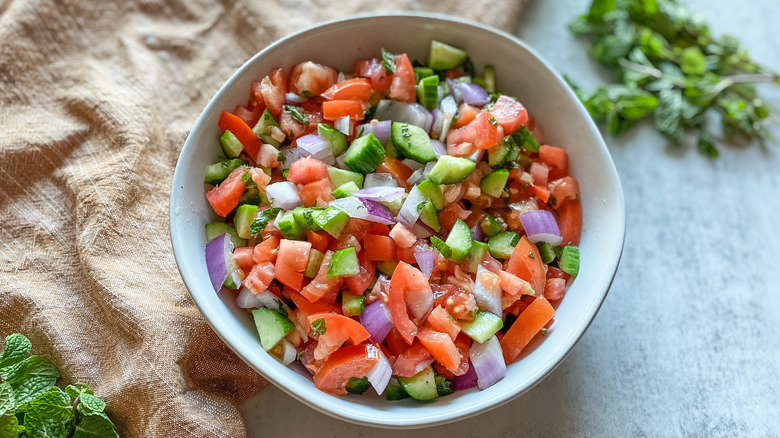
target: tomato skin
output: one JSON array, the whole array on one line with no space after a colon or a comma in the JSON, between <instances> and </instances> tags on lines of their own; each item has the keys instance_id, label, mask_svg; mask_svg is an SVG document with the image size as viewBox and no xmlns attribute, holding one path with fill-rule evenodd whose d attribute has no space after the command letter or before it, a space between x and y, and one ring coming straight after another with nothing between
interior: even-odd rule
<instances>
[{"instance_id":1,"label":"tomato skin","mask_svg":"<svg viewBox=\"0 0 780 438\"><path fill-rule=\"evenodd\" d=\"M368 260L377 261L386 261L395 259L397 252L397 245L393 239L385 235L379 235L367 234L364 240L366 256Z\"/></svg>"},{"instance_id":2,"label":"tomato skin","mask_svg":"<svg viewBox=\"0 0 780 438\"><path fill-rule=\"evenodd\" d=\"M274 116L279 116L285 101L285 95L287 91L287 80L282 69L280 68L274 70L267 76L260 81L260 93L263 99L264 104Z\"/></svg>"},{"instance_id":3,"label":"tomato skin","mask_svg":"<svg viewBox=\"0 0 780 438\"><path fill-rule=\"evenodd\" d=\"M257 157L262 145L262 141L258 138L249 126L239 117L233 114L223 111L221 114L218 124L219 128L223 131L230 130L240 142L246 152L253 160Z\"/></svg>"},{"instance_id":4,"label":"tomato skin","mask_svg":"<svg viewBox=\"0 0 780 438\"><path fill-rule=\"evenodd\" d=\"M453 341L448 334L436 331L427 327L420 329L417 336L421 344L429 351L436 361L452 372L456 372L461 362L461 355Z\"/></svg>"},{"instance_id":5,"label":"tomato skin","mask_svg":"<svg viewBox=\"0 0 780 438\"><path fill-rule=\"evenodd\" d=\"M301 188L298 194L305 207L311 207L317 204L323 205L325 203L335 200L332 194L332 187L329 179L323 179L307 183Z\"/></svg>"},{"instance_id":6,"label":"tomato skin","mask_svg":"<svg viewBox=\"0 0 780 438\"><path fill-rule=\"evenodd\" d=\"M543 294L546 279L544 267L537 247L525 236L521 237L521 238L507 262L506 271L517 276L522 279L527 281L531 284L534 291L537 296Z\"/></svg>"},{"instance_id":7,"label":"tomato skin","mask_svg":"<svg viewBox=\"0 0 780 438\"><path fill-rule=\"evenodd\" d=\"M407 55L405 53L395 56L395 71L390 88L390 97L400 101L412 103L416 101L416 84L412 65Z\"/></svg>"},{"instance_id":8,"label":"tomato skin","mask_svg":"<svg viewBox=\"0 0 780 438\"><path fill-rule=\"evenodd\" d=\"M392 83L393 75L386 71L380 59L375 58L363 60L358 60L354 68L356 75L365 78L369 78L371 81L373 90L377 93L382 93L388 90Z\"/></svg>"},{"instance_id":9,"label":"tomato skin","mask_svg":"<svg viewBox=\"0 0 780 438\"><path fill-rule=\"evenodd\" d=\"M288 81L289 91L301 95L311 95L318 96L336 83L338 79L338 72L332 68L309 61L307 61L296 65L291 69Z\"/></svg>"},{"instance_id":10,"label":"tomato skin","mask_svg":"<svg viewBox=\"0 0 780 438\"><path fill-rule=\"evenodd\" d=\"M264 263L259 263L253 266L250 272L244 280L243 285L248 288L249 288L252 293L258 294L267 289L274 277L275 268L273 264L269 262L262 262Z\"/></svg>"},{"instance_id":11,"label":"tomato skin","mask_svg":"<svg viewBox=\"0 0 780 438\"><path fill-rule=\"evenodd\" d=\"M475 138L473 144L479 149L488 149L498 144L499 139L498 128L491 123L490 118L492 117L491 113L485 112L483 111L478 114L473 121L468 124L474 126Z\"/></svg>"},{"instance_id":12,"label":"tomato skin","mask_svg":"<svg viewBox=\"0 0 780 438\"><path fill-rule=\"evenodd\" d=\"M245 187L242 177L244 169L240 167L231 172L223 182L206 193L206 197L216 214L222 217L226 217L237 205L244 191Z\"/></svg>"},{"instance_id":13,"label":"tomato skin","mask_svg":"<svg viewBox=\"0 0 780 438\"><path fill-rule=\"evenodd\" d=\"M539 160L544 163L547 164L550 169L549 178L554 180L557 179L562 178L568 175L568 154L563 149L544 144L539 146Z\"/></svg>"},{"instance_id":14,"label":"tomato skin","mask_svg":"<svg viewBox=\"0 0 780 438\"><path fill-rule=\"evenodd\" d=\"M365 102L369 100L373 92L372 81L366 78L352 78L335 84L322 93L322 97L328 100L356 100Z\"/></svg>"},{"instance_id":15,"label":"tomato skin","mask_svg":"<svg viewBox=\"0 0 780 438\"><path fill-rule=\"evenodd\" d=\"M410 318L407 312L406 291L413 289L416 291L426 291L432 294L430 285L422 272L409 264L402 261L398 265L395 270L391 279L389 295L389 305L391 313L391 317L395 326L408 344L412 344L417 331L417 328Z\"/></svg>"},{"instance_id":16,"label":"tomato skin","mask_svg":"<svg viewBox=\"0 0 780 438\"><path fill-rule=\"evenodd\" d=\"M312 302L301 294L303 293L294 290L290 288L285 288L285 294L289 296L299 310L306 314L306 317L313 314L326 312L333 313L341 313L341 307L327 302L323 300ZM311 330L307 330L308 333Z\"/></svg>"},{"instance_id":17,"label":"tomato skin","mask_svg":"<svg viewBox=\"0 0 780 438\"><path fill-rule=\"evenodd\" d=\"M323 253L327 252L327 248L329 241L329 235L324 231L319 231L317 232L309 230L306 230L307 240L312 243L312 249L315 249Z\"/></svg>"},{"instance_id":18,"label":"tomato skin","mask_svg":"<svg viewBox=\"0 0 780 438\"><path fill-rule=\"evenodd\" d=\"M513 133L527 122L529 121L528 113L524 106L519 102L505 95L501 95L493 105L490 111L500 127L502 127L505 135L509 135ZM533 125L527 129L533 130Z\"/></svg>"},{"instance_id":19,"label":"tomato skin","mask_svg":"<svg viewBox=\"0 0 780 438\"><path fill-rule=\"evenodd\" d=\"M346 386L350 378L355 377L361 378L367 375L379 361L380 348L372 344L363 344L343 347L332 353L313 376L315 386L322 391L335 395L343 395L347 393Z\"/></svg>"},{"instance_id":20,"label":"tomato skin","mask_svg":"<svg viewBox=\"0 0 780 438\"><path fill-rule=\"evenodd\" d=\"M300 290L303 286L303 273L307 265L312 243L304 241L297 241L286 239L281 239L277 256L277 260L275 266L275 275L278 280L284 284L296 290Z\"/></svg>"},{"instance_id":21,"label":"tomato skin","mask_svg":"<svg viewBox=\"0 0 780 438\"><path fill-rule=\"evenodd\" d=\"M368 232L370 234L380 236L389 236L390 229L387 225L379 223L373 223L369 229Z\"/></svg>"},{"instance_id":22,"label":"tomato skin","mask_svg":"<svg viewBox=\"0 0 780 438\"><path fill-rule=\"evenodd\" d=\"M360 267L359 273L346 278L345 281L350 290L350 292L356 295L362 295L370 285L374 277L376 270L375 262L367 258L365 249L357 254Z\"/></svg>"},{"instance_id":23,"label":"tomato skin","mask_svg":"<svg viewBox=\"0 0 780 438\"><path fill-rule=\"evenodd\" d=\"M246 247L239 247L234 249L232 255L234 259L240 268L245 271L250 271L254 263L253 258L253 254L254 248L250 246Z\"/></svg>"},{"instance_id":24,"label":"tomato skin","mask_svg":"<svg viewBox=\"0 0 780 438\"><path fill-rule=\"evenodd\" d=\"M434 359L429 351L419 342L415 341L412 345L407 348L402 354L398 355L393 366L393 374L397 376L406 377L410 377L416 374L429 365L434 362Z\"/></svg>"},{"instance_id":25,"label":"tomato skin","mask_svg":"<svg viewBox=\"0 0 780 438\"><path fill-rule=\"evenodd\" d=\"M559 217L559 227L564 245L578 245L580 240L581 232L582 214L581 203L579 199L575 199L566 202L558 209Z\"/></svg>"},{"instance_id":26,"label":"tomato skin","mask_svg":"<svg viewBox=\"0 0 780 438\"><path fill-rule=\"evenodd\" d=\"M314 352L314 358L317 360L325 360L345 342L350 341L353 345L357 345L367 340L370 336L368 332L358 321L342 315L334 313L318 313L308 316L308 323L311 324L318 320L323 320L325 327L325 332L319 335L318 340L318 344Z\"/></svg>"},{"instance_id":27,"label":"tomato skin","mask_svg":"<svg viewBox=\"0 0 780 438\"><path fill-rule=\"evenodd\" d=\"M437 305L428 317L427 321L435 331L446 333L454 342L460 330L460 326L455 322L453 317L441 305Z\"/></svg>"},{"instance_id":28,"label":"tomato skin","mask_svg":"<svg viewBox=\"0 0 780 438\"><path fill-rule=\"evenodd\" d=\"M392 176L399 186L408 190L410 187L407 181L413 172L412 169L401 161L389 156L385 156L384 161L376 168L376 173L386 173Z\"/></svg>"},{"instance_id":29,"label":"tomato skin","mask_svg":"<svg viewBox=\"0 0 780 438\"><path fill-rule=\"evenodd\" d=\"M331 100L322 103L322 115L324 119L332 121L337 120L343 117L348 117L352 120L360 120L364 118L364 107L362 102L357 100Z\"/></svg>"},{"instance_id":30,"label":"tomato skin","mask_svg":"<svg viewBox=\"0 0 780 438\"><path fill-rule=\"evenodd\" d=\"M500 341L505 361L508 364L513 363L519 356L523 349L533 338L554 316L555 310L542 295L532 301L518 316L516 320Z\"/></svg>"},{"instance_id":31,"label":"tomato skin","mask_svg":"<svg viewBox=\"0 0 780 438\"><path fill-rule=\"evenodd\" d=\"M476 118L477 115L480 111L480 109L474 106L463 103L459 106L457 114L458 116L452 128L460 128L467 125Z\"/></svg>"},{"instance_id":32,"label":"tomato skin","mask_svg":"<svg viewBox=\"0 0 780 438\"><path fill-rule=\"evenodd\" d=\"M264 239L261 243L260 243L255 246L253 253L253 259L254 263L271 262L275 262L278 253L278 249L280 240L279 236L274 235Z\"/></svg>"}]
</instances>

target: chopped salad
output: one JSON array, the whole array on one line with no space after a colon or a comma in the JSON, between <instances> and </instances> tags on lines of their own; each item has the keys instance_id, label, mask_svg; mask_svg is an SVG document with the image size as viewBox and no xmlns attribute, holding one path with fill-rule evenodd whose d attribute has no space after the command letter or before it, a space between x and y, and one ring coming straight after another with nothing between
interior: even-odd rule
<instances>
[{"instance_id":1,"label":"chopped salad","mask_svg":"<svg viewBox=\"0 0 780 438\"><path fill-rule=\"evenodd\" d=\"M362 393L371 387L390 401L410 397L425 401L471 387L488 388L503 378L507 365L517 361L534 338L545 334L572 278L578 274L581 209L578 180L568 174L568 154L561 148L545 144L542 131L520 101L497 90L494 70L488 64L480 77L464 50L432 40L427 65L410 60L407 54L382 51L375 58L358 60L350 73L308 61L296 65L287 73L280 67L251 85L247 104L222 113L218 123L225 158L205 169L206 198L220 220L206 225L206 261L213 288L237 290L236 305L251 310L262 348L286 365L297 361L312 374L316 387L331 394Z\"/></svg>"}]
</instances>

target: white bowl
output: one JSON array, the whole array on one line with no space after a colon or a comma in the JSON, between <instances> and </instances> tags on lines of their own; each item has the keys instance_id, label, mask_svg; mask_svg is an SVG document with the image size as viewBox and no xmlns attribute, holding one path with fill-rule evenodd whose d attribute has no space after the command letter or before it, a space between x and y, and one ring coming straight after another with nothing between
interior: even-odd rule
<instances>
[{"instance_id":1,"label":"white bowl","mask_svg":"<svg viewBox=\"0 0 780 438\"><path fill-rule=\"evenodd\" d=\"M513 36L481 25L446 16L415 14L389 14L378 16L364 16L335 21L293 34L269 46L244 64L221 88L202 112L186 141L175 170L170 201L170 229L174 253L182 277L198 307L216 332L244 361L284 391L316 410L350 422L383 427L410 428L429 426L460 420L498 406L524 393L550 373L566 356L594 318L606 295L618 266L625 235L624 201L618 176L601 136L585 110L557 73L532 50ZM207 273L204 256L204 225L215 219L204 196L203 176L206 166L214 162L221 153L217 123L220 113L246 102L250 83L278 67L288 70L297 63L309 60L350 72L356 60L378 56L381 46L394 53L407 52L411 59L426 59L430 39L436 39L466 50L479 72L485 64L494 64L499 90L519 98L543 129L547 143L565 148L570 155L570 173L579 179L582 193L583 223L580 272L559 307L554 323L543 340L522 359L509 367L503 380L486 390L474 388L426 403L410 400L390 402L379 396L333 396L317 390L309 376L284 366L263 351L251 318L232 303L232 294L216 295L213 290Z\"/></svg>"}]
</instances>

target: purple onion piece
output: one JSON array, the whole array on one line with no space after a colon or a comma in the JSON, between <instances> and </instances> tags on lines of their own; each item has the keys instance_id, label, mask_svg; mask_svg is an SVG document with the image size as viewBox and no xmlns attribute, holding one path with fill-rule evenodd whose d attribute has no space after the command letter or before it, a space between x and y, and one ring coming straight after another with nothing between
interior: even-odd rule
<instances>
[{"instance_id":1,"label":"purple onion piece","mask_svg":"<svg viewBox=\"0 0 780 438\"><path fill-rule=\"evenodd\" d=\"M347 136L351 136L354 125L354 123L348 116L344 116L335 121L334 128L341 132Z\"/></svg>"},{"instance_id":2,"label":"purple onion piece","mask_svg":"<svg viewBox=\"0 0 780 438\"><path fill-rule=\"evenodd\" d=\"M465 104L480 106L487 104L490 100L487 92L479 85L471 83L460 83L460 90Z\"/></svg>"},{"instance_id":3,"label":"purple onion piece","mask_svg":"<svg viewBox=\"0 0 780 438\"><path fill-rule=\"evenodd\" d=\"M398 184L395 180L390 174L384 173L371 173L367 175L366 174L363 186L364 188L379 187L398 187Z\"/></svg>"},{"instance_id":4,"label":"purple onion piece","mask_svg":"<svg viewBox=\"0 0 780 438\"><path fill-rule=\"evenodd\" d=\"M435 234L434 230L429 227L418 220L411 229L414 234L419 238L426 239L430 237Z\"/></svg>"},{"instance_id":5,"label":"purple onion piece","mask_svg":"<svg viewBox=\"0 0 780 438\"><path fill-rule=\"evenodd\" d=\"M463 100L463 95L460 86L462 83L453 79L447 78L446 81L450 92L450 96L454 99L457 104L460 104Z\"/></svg>"},{"instance_id":6,"label":"purple onion piece","mask_svg":"<svg viewBox=\"0 0 780 438\"><path fill-rule=\"evenodd\" d=\"M421 213L418 207L419 205L427 200L417 186L414 186L410 191L407 197L398 213L396 219L407 227L411 229L417 221Z\"/></svg>"},{"instance_id":7,"label":"purple onion piece","mask_svg":"<svg viewBox=\"0 0 780 438\"><path fill-rule=\"evenodd\" d=\"M369 199L375 201L391 202L402 197L406 193L404 188L399 187L371 187L360 189L354 192L353 195L363 199Z\"/></svg>"},{"instance_id":8,"label":"purple onion piece","mask_svg":"<svg viewBox=\"0 0 780 438\"><path fill-rule=\"evenodd\" d=\"M435 109L431 111L432 117L432 124L430 133L431 137L435 138L439 138L442 132L444 121L442 112L439 108L435 108Z\"/></svg>"},{"instance_id":9,"label":"purple onion piece","mask_svg":"<svg viewBox=\"0 0 780 438\"><path fill-rule=\"evenodd\" d=\"M543 241L549 243L554 246L560 244L562 240L558 225L552 213L546 210L533 210L520 213L520 220L528 237L534 244Z\"/></svg>"},{"instance_id":10,"label":"purple onion piece","mask_svg":"<svg viewBox=\"0 0 780 438\"><path fill-rule=\"evenodd\" d=\"M357 132L359 136L368 135L366 134L372 133L382 144L386 144L387 141L391 134L391 129L392 121L388 120L384 120L382 121L373 121L369 123L364 124L357 127Z\"/></svg>"},{"instance_id":11,"label":"purple onion piece","mask_svg":"<svg viewBox=\"0 0 780 438\"><path fill-rule=\"evenodd\" d=\"M478 382L478 377L474 368L472 364L469 362L468 368L467 372L459 376L455 376L452 382L452 389L456 391L468 389L477 386Z\"/></svg>"},{"instance_id":12,"label":"purple onion piece","mask_svg":"<svg viewBox=\"0 0 780 438\"><path fill-rule=\"evenodd\" d=\"M365 207L366 212L364 218L370 221L378 222L386 225L390 225L396 222L391 211L385 206L377 202L367 199L359 199Z\"/></svg>"},{"instance_id":13,"label":"purple onion piece","mask_svg":"<svg viewBox=\"0 0 780 438\"><path fill-rule=\"evenodd\" d=\"M215 291L219 292L228 275L228 257L232 257L233 244L228 233L216 237L207 243L205 247L205 256L207 268L210 280Z\"/></svg>"},{"instance_id":14,"label":"purple onion piece","mask_svg":"<svg viewBox=\"0 0 780 438\"><path fill-rule=\"evenodd\" d=\"M482 241L483 233L480 223L476 223L471 229L470 228L471 232L472 240Z\"/></svg>"},{"instance_id":15,"label":"purple onion piece","mask_svg":"<svg viewBox=\"0 0 780 438\"><path fill-rule=\"evenodd\" d=\"M473 342L469 352L469 356L474 369L478 377L478 385L481 389L485 389L491 386L503 378L506 372L506 365L504 361L502 349L496 336L492 336L489 340L482 344L477 342Z\"/></svg>"},{"instance_id":16,"label":"purple onion piece","mask_svg":"<svg viewBox=\"0 0 780 438\"><path fill-rule=\"evenodd\" d=\"M431 141L434 151L436 158L438 158L443 155L447 155L447 150L445 145L440 141L435 139L432 139Z\"/></svg>"},{"instance_id":17,"label":"purple onion piece","mask_svg":"<svg viewBox=\"0 0 780 438\"><path fill-rule=\"evenodd\" d=\"M421 271L426 277L426 279L430 279L438 256L437 251L433 250L423 250L415 253L414 256Z\"/></svg>"},{"instance_id":18,"label":"purple onion piece","mask_svg":"<svg viewBox=\"0 0 780 438\"><path fill-rule=\"evenodd\" d=\"M393 321L392 321L389 309L381 300L377 300L365 307L363 314L359 315L360 322L370 334L370 340L374 343L382 343L393 326Z\"/></svg>"},{"instance_id":19,"label":"purple onion piece","mask_svg":"<svg viewBox=\"0 0 780 438\"><path fill-rule=\"evenodd\" d=\"M336 161L329 143L328 140L312 134L308 134L301 137L296 140L297 148L300 152L300 156L311 156L316 159L332 166L336 164Z\"/></svg>"},{"instance_id":20,"label":"purple onion piece","mask_svg":"<svg viewBox=\"0 0 780 438\"><path fill-rule=\"evenodd\" d=\"M491 276L495 275L480 264L477 268L474 288L473 291L474 296L479 307L500 317L502 316L501 293L500 285L496 282L496 288L490 288L482 282L483 276Z\"/></svg>"}]
</instances>

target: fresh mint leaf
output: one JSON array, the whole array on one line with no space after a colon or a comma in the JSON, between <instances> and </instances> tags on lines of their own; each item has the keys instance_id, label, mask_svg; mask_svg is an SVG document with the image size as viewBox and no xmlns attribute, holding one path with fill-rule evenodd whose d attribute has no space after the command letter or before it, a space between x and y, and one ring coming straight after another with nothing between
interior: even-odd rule
<instances>
[{"instance_id":1,"label":"fresh mint leaf","mask_svg":"<svg viewBox=\"0 0 780 438\"><path fill-rule=\"evenodd\" d=\"M597 22L602 20L605 14L615 9L615 0L594 0L589 10L587 17L588 21L593 22Z\"/></svg>"},{"instance_id":2,"label":"fresh mint leaf","mask_svg":"<svg viewBox=\"0 0 780 438\"><path fill-rule=\"evenodd\" d=\"M281 208L269 208L258 213L250 225L250 234L253 236L263 231L269 222L276 218L281 211Z\"/></svg>"},{"instance_id":3,"label":"fresh mint leaf","mask_svg":"<svg viewBox=\"0 0 780 438\"><path fill-rule=\"evenodd\" d=\"M0 372L4 368L11 366L23 360L29 356L32 349L32 345L28 338L23 335L17 333L6 337L4 343L4 349L0 357Z\"/></svg>"},{"instance_id":4,"label":"fresh mint leaf","mask_svg":"<svg viewBox=\"0 0 780 438\"><path fill-rule=\"evenodd\" d=\"M0 438L15 438L18 434L18 420L15 414L15 404L13 388L8 384L3 381L0 385Z\"/></svg>"},{"instance_id":5,"label":"fresh mint leaf","mask_svg":"<svg viewBox=\"0 0 780 438\"><path fill-rule=\"evenodd\" d=\"M702 52L697 46L687 48L682 51L680 63L681 70L687 75L699 75L704 74L707 70L707 62L706 58Z\"/></svg>"},{"instance_id":6,"label":"fresh mint leaf","mask_svg":"<svg viewBox=\"0 0 780 438\"><path fill-rule=\"evenodd\" d=\"M55 384L60 375L55 366L47 359L35 355L27 358L11 366L0 371L0 377L3 382L7 383L14 389L17 408L28 402L51 386Z\"/></svg>"},{"instance_id":7,"label":"fresh mint leaf","mask_svg":"<svg viewBox=\"0 0 780 438\"><path fill-rule=\"evenodd\" d=\"M394 74L396 69L395 68L395 55L388 52L383 48L381 48L381 61L382 65L388 74Z\"/></svg>"},{"instance_id":8,"label":"fresh mint leaf","mask_svg":"<svg viewBox=\"0 0 780 438\"><path fill-rule=\"evenodd\" d=\"M293 120L305 126L309 126L309 121L308 117L302 108L300 107L289 105L284 105L285 112L289 113Z\"/></svg>"},{"instance_id":9,"label":"fresh mint leaf","mask_svg":"<svg viewBox=\"0 0 780 438\"><path fill-rule=\"evenodd\" d=\"M24 425L30 438L66 438L75 426L76 418L73 410L71 398L65 393L57 387L50 387L49 390L37 396L27 404L24 420Z\"/></svg>"},{"instance_id":10,"label":"fresh mint leaf","mask_svg":"<svg viewBox=\"0 0 780 438\"><path fill-rule=\"evenodd\" d=\"M81 382L77 382L67 386L65 390L66 394L68 394L71 398L75 399L84 393L93 394L93 392L90 387L86 384Z\"/></svg>"},{"instance_id":11,"label":"fresh mint leaf","mask_svg":"<svg viewBox=\"0 0 780 438\"><path fill-rule=\"evenodd\" d=\"M93 412L82 415L73 435L73 438L105 438L120 437L115 430L114 425L105 413L101 412Z\"/></svg>"},{"instance_id":12,"label":"fresh mint leaf","mask_svg":"<svg viewBox=\"0 0 780 438\"><path fill-rule=\"evenodd\" d=\"M81 393L78 399L79 401L77 408L79 414L84 415L91 413L103 412L106 406L105 402L99 398L91 394L87 393Z\"/></svg>"},{"instance_id":13,"label":"fresh mint leaf","mask_svg":"<svg viewBox=\"0 0 780 438\"><path fill-rule=\"evenodd\" d=\"M656 129L674 144L677 145L681 144L684 138L684 130L682 124L680 123L682 107L682 95L680 90L662 90L659 95L659 103L655 111L654 116L655 125Z\"/></svg>"}]
</instances>

